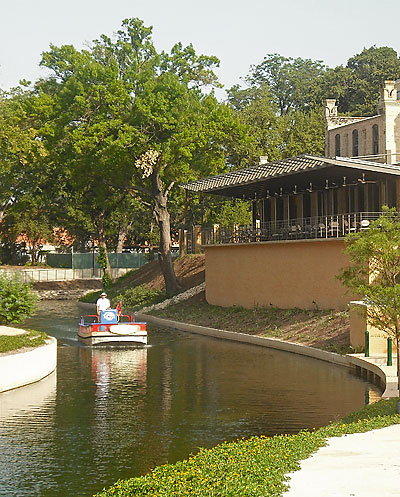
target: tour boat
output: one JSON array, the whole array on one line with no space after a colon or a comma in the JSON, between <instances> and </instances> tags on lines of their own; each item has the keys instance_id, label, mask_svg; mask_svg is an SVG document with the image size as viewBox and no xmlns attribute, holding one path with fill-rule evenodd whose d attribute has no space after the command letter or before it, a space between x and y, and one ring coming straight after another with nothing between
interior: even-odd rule
<instances>
[{"instance_id":1,"label":"tour boat","mask_svg":"<svg viewBox=\"0 0 400 497\"><path fill-rule=\"evenodd\" d=\"M146 322L135 322L133 315L119 314L117 309L109 309L100 312L100 322L96 315L92 315L82 316L79 325L78 339L82 342L88 345L100 345L116 343L116 344L125 343L147 344Z\"/></svg>"}]
</instances>

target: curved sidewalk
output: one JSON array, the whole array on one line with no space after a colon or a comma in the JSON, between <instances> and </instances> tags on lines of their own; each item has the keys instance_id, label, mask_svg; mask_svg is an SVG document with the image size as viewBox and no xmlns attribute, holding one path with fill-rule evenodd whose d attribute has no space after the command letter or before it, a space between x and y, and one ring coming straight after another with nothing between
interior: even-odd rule
<instances>
[{"instance_id":1,"label":"curved sidewalk","mask_svg":"<svg viewBox=\"0 0 400 497\"><path fill-rule=\"evenodd\" d=\"M56 369L57 361L57 340L50 336L46 344L33 348L25 348L0 354L0 393L36 382L46 377ZM8 327L4 326L0 326L0 335L6 335L10 336L24 334L25 330Z\"/></svg>"},{"instance_id":2,"label":"curved sidewalk","mask_svg":"<svg viewBox=\"0 0 400 497\"><path fill-rule=\"evenodd\" d=\"M308 459L301 461L301 470L290 474L289 489L283 496L288 497L389 497L400 495L398 487L400 482L400 425L394 425L364 433L358 433L328 439L328 445L320 449Z\"/></svg>"}]
</instances>

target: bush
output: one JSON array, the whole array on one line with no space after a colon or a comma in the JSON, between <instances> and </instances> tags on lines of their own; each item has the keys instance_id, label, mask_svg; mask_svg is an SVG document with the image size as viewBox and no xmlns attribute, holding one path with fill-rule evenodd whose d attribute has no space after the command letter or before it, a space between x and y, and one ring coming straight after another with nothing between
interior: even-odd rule
<instances>
[{"instance_id":1,"label":"bush","mask_svg":"<svg viewBox=\"0 0 400 497\"><path fill-rule=\"evenodd\" d=\"M130 309L134 311L142 308L142 307L151 305L160 302L166 298L165 293L155 289L149 289L146 284L142 284L142 285L135 287L127 289L125 292L118 295L112 300L112 304L115 306L120 299L122 303L122 306Z\"/></svg>"},{"instance_id":2,"label":"bush","mask_svg":"<svg viewBox=\"0 0 400 497\"><path fill-rule=\"evenodd\" d=\"M17 274L11 276L4 274L0 274L0 324L14 323L18 323L28 317L34 312L37 299L36 294L32 292L31 287L28 283L24 283L19 275Z\"/></svg>"},{"instance_id":3,"label":"bush","mask_svg":"<svg viewBox=\"0 0 400 497\"><path fill-rule=\"evenodd\" d=\"M104 289L108 289L111 285L112 287L112 280L110 275L106 270L102 278L102 284Z\"/></svg>"},{"instance_id":4,"label":"bush","mask_svg":"<svg viewBox=\"0 0 400 497\"><path fill-rule=\"evenodd\" d=\"M80 297L79 300L80 302L91 303L96 303L102 292L102 290L95 290L97 291L92 291Z\"/></svg>"}]
</instances>

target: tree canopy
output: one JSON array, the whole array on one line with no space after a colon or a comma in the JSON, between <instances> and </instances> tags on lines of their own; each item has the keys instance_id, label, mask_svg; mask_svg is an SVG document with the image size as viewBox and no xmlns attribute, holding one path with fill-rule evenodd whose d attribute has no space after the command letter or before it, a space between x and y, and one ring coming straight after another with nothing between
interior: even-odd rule
<instances>
[{"instance_id":1,"label":"tree canopy","mask_svg":"<svg viewBox=\"0 0 400 497\"><path fill-rule=\"evenodd\" d=\"M145 27L139 19L124 20L115 40L103 35L88 49L78 51L73 46L51 47L43 56L41 64L51 70L50 77L35 84L32 106L37 112L41 125L39 129L40 136L49 154L49 163L56 165L57 191L53 193L64 207L64 213L79 212L78 217L87 219L102 247L106 250L108 226L117 219L126 220L126 213L120 208L131 209L130 216L134 217L133 203L127 200L129 196L149 207L160 230L160 261L166 278L167 292L174 293L178 287L171 263L170 215L168 209L168 198L178 184L225 170L227 154L233 143L250 141L246 126L242 125L229 106L219 102L208 88L218 84L213 70L219 62L216 58L196 54L192 46L184 47L179 43L172 48L171 53L157 53L151 38L151 28ZM65 215L64 221L67 228L70 223Z\"/></svg>"}]
</instances>

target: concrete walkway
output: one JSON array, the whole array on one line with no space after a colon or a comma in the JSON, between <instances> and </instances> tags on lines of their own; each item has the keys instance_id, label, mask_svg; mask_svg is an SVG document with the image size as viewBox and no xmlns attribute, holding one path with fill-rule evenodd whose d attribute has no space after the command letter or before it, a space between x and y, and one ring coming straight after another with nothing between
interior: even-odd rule
<instances>
[{"instance_id":1,"label":"concrete walkway","mask_svg":"<svg viewBox=\"0 0 400 497\"><path fill-rule=\"evenodd\" d=\"M391 497L400 495L400 425L394 425L389 427L362 433L348 435L328 439L328 445L320 449L309 458L301 462L301 470L290 474L290 490L282 495L288 497Z\"/></svg>"},{"instance_id":2,"label":"concrete walkway","mask_svg":"<svg viewBox=\"0 0 400 497\"><path fill-rule=\"evenodd\" d=\"M25 334L27 333L27 331L22 329L17 328L13 328L5 326L0 326L0 335L11 336L13 336Z\"/></svg>"}]
</instances>

